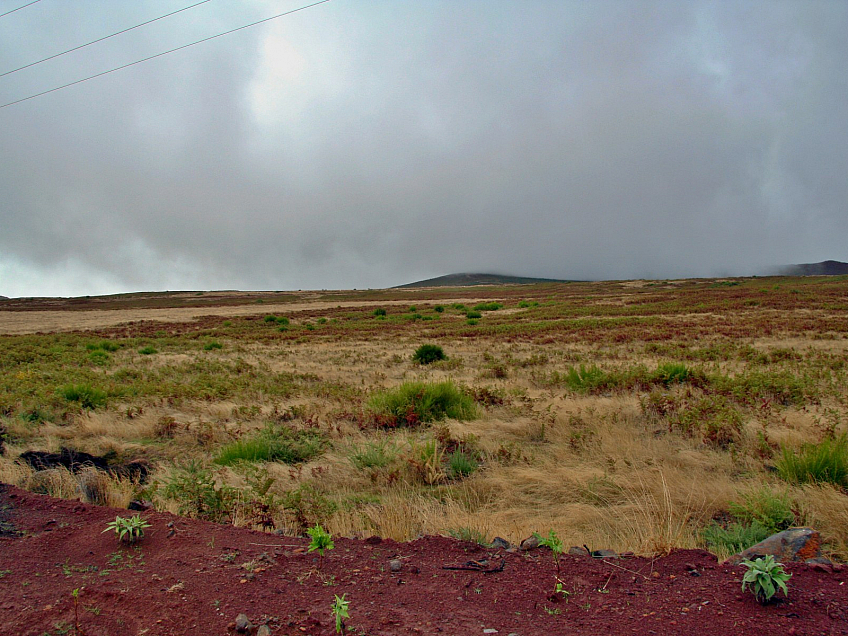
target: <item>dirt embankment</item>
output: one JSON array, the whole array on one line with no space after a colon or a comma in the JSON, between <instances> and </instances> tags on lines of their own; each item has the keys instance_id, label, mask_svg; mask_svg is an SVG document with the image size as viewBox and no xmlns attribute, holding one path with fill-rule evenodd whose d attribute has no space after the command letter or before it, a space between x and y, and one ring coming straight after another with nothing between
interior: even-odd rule
<instances>
[{"instance_id":1,"label":"dirt embankment","mask_svg":"<svg viewBox=\"0 0 848 636\"><path fill-rule=\"evenodd\" d=\"M335 634L331 606L337 594L350 602L346 633L378 635L418 634L547 636L553 634L605 635L616 634L772 634L848 634L848 571L790 564L789 598L765 607L739 589L743 568L721 564L706 551L677 551L664 558L599 559L561 556L558 571L549 550L514 553L440 537L425 537L407 544L375 539L339 539L323 559L305 550L308 541L180 518L164 513L143 513L152 526L137 546L120 545L113 534L102 532L107 522L126 512L32 494L0 485L0 635L83 634L87 636L234 634L237 614L245 613L255 629L266 624L272 634Z\"/></svg>"}]
</instances>

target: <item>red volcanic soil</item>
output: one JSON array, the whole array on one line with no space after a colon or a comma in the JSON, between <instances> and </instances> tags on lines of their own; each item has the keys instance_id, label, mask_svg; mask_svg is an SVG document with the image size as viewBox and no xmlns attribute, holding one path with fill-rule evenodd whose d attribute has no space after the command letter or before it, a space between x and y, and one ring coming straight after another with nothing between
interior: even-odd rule
<instances>
[{"instance_id":1,"label":"red volcanic soil","mask_svg":"<svg viewBox=\"0 0 848 636\"><path fill-rule=\"evenodd\" d=\"M74 634L89 636L234 635L236 615L246 613L255 630L265 624L274 635L334 635L335 627L330 608L336 594L350 601L346 633L377 635L416 634L531 636L540 635L683 634L848 634L848 569L790 564L789 598L765 607L739 588L744 568L720 564L708 552L680 550L661 558L596 559L563 555L558 573L550 550L513 553L441 537L424 537L409 543L380 540L337 539L322 561L305 550L308 541L177 517L166 513L142 513L152 526L137 546L121 545L105 526L123 511L54 499L0 484L0 634L22 636ZM492 572L448 569L486 560ZM569 595L553 593L557 577ZM400 559L400 572L390 571L392 559Z\"/></svg>"}]
</instances>

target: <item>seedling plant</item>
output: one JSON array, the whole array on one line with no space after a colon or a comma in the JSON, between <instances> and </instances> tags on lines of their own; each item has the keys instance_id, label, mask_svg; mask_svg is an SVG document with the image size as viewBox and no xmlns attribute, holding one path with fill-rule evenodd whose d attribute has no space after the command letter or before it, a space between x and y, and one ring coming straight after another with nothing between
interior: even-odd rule
<instances>
[{"instance_id":1,"label":"seedling plant","mask_svg":"<svg viewBox=\"0 0 848 636\"><path fill-rule=\"evenodd\" d=\"M788 597L786 582L793 576L785 571L781 563L775 561L773 555L758 558L753 561L747 560L742 561L742 565L748 568L742 580L742 590L744 591L750 586L752 592L760 604L764 605L768 604L779 588Z\"/></svg>"},{"instance_id":2,"label":"seedling plant","mask_svg":"<svg viewBox=\"0 0 848 636\"><path fill-rule=\"evenodd\" d=\"M107 523L107 528L102 532L114 531L118 540L121 542L132 544L142 539L144 535L144 529L148 528L152 525L138 515L127 518L117 516L115 521Z\"/></svg>"},{"instance_id":3,"label":"seedling plant","mask_svg":"<svg viewBox=\"0 0 848 636\"><path fill-rule=\"evenodd\" d=\"M343 633L345 626L344 619L349 618L349 601L346 600L346 594L344 594L340 597L334 594L334 602L331 607L332 612L335 618L335 623L336 633Z\"/></svg>"},{"instance_id":4,"label":"seedling plant","mask_svg":"<svg viewBox=\"0 0 848 636\"><path fill-rule=\"evenodd\" d=\"M311 539L307 552L317 551L319 555L319 567L323 563L324 551L334 549L334 543L331 534L324 530L320 524L317 524L312 528L306 530Z\"/></svg>"}]
</instances>

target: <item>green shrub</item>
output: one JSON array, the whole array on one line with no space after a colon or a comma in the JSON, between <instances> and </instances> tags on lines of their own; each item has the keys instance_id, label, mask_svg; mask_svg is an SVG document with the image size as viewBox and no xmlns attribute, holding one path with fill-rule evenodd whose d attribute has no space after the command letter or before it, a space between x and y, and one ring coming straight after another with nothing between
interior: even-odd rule
<instances>
[{"instance_id":1,"label":"green shrub","mask_svg":"<svg viewBox=\"0 0 848 636\"><path fill-rule=\"evenodd\" d=\"M180 515L189 516L219 522L228 517L231 513L236 500L236 491L228 486L218 486L212 473L196 461L191 461L176 470L169 480L165 482L164 492L165 496L178 502Z\"/></svg>"},{"instance_id":2,"label":"green shrub","mask_svg":"<svg viewBox=\"0 0 848 636\"><path fill-rule=\"evenodd\" d=\"M692 402L681 405L679 409L668 417L668 423L669 431L677 430L691 437L696 437L700 436L705 444L721 448L726 448L740 439L742 428L742 415L727 398L721 395L706 395Z\"/></svg>"},{"instance_id":3,"label":"green shrub","mask_svg":"<svg viewBox=\"0 0 848 636\"><path fill-rule=\"evenodd\" d=\"M65 399L70 402L78 402L82 408L92 410L105 405L107 397L105 392L88 384L80 384L76 385L67 385L59 389L59 394Z\"/></svg>"},{"instance_id":4,"label":"green shrub","mask_svg":"<svg viewBox=\"0 0 848 636\"><path fill-rule=\"evenodd\" d=\"M373 315L376 317L380 317L380 316L384 317L388 314L387 313L386 309L382 308L378 308L373 311Z\"/></svg>"},{"instance_id":5,"label":"green shrub","mask_svg":"<svg viewBox=\"0 0 848 636\"><path fill-rule=\"evenodd\" d=\"M326 444L324 437L314 430L295 431L282 427L269 426L257 434L237 440L223 447L213 460L216 464L229 466L241 461L255 462L260 461L276 461L288 464L295 464L307 461L322 452Z\"/></svg>"},{"instance_id":6,"label":"green shrub","mask_svg":"<svg viewBox=\"0 0 848 636\"><path fill-rule=\"evenodd\" d=\"M571 390L583 393L588 393L601 391L616 388L619 383L618 379L614 373L606 372L596 366L586 366L581 364L579 368L575 367L571 367L563 376L558 376L565 384Z\"/></svg>"},{"instance_id":7,"label":"green shrub","mask_svg":"<svg viewBox=\"0 0 848 636\"><path fill-rule=\"evenodd\" d=\"M212 341L207 343L203 345L203 350L206 351L218 350L223 348L222 344L216 341Z\"/></svg>"},{"instance_id":8,"label":"green shrub","mask_svg":"<svg viewBox=\"0 0 848 636\"><path fill-rule=\"evenodd\" d=\"M286 326L290 324L290 322L289 318L284 316L281 316L276 318L276 323L283 326Z\"/></svg>"},{"instance_id":9,"label":"green shrub","mask_svg":"<svg viewBox=\"0 0 848 636\"><path fill-rule=\"evenodd\" d=\"M433 310L437 313L443 313L445 309L444 306L440 305L436 305Z\"/></svg>"},{"instance_id":10,"label":"green shrub","mask_svg":"<svg viewBox=\"0 0 848 636\"><path fill-rule=\"evenodd\" d=\"M448 417L459 420L473 419L476 415L476 406L473 400L449 380L439 383L407 382L394 389L381 392L371 397L367 405L375 424L385 427L412 426Z\"/></svg>"},{"instance_id":11,"label":"green shrub","mask_svg":"<svg viewBox=\"0 0 848 636\"><path fill-rule=\"evenodd\" d=\"M417 348L412 357L413 361L423 365L427 365L434 362L447 359L447 357L440 346L432 344L423 344Z\"/></svg>"},{"instance_id":12,"label":"green shrub","mask_svg":"<svg viewBox=\"0 0 848 636\"><path fill-rule=\"evenodd\" d=\"M282 499L282 507L293 515L295 522L301 531L320 523L325 523L337 509L337 505L331 501L322 493L309 483L304 483L297 488L285 493Z\"/></svg>"},{"instance_id":13,"label":"green shrub","mask_svg":"<svg viewBox=\"0 0 848 636\"><path fill-rule=\"evenodd\" d=\"M109 362L110 356L106 351L99 349L90 352L88 357L91 363L98 366L103 366Z\"/></svg>"},{"instance_id":14,"label":"green shrub","mask_svg":"<svg viewBox=\"0 0 848 636\"><path fill-rule=\"evenodd\" d=\"M474 306L474 310L479 311L495 311L500 309L504 306L502 304L495 302L490 302L486 303L484 302L478 304Z\"/></svg>"},{"instance_id":15,"label":"green shrub","mask_svg":"<svg viewBox=\"0 0 848 636\"><path fill-rule=\"evenodd\" d=\"M835 439L822 441L818 444L804 444L796 453L786 446L782 447L782 455L776 463L778 473L782 479L791 483L801 484L808 483L831 483L841 487L848 487L848 434L844 433Z\"/></svg>"},{"instance_id":16,"label":"green shrub","mask_svg":"<svg viewBox=\"0 0 848 636\"><path fill-rule=\"evenodd\" d=\"M471 455L462 450L456 450L450 456L448 460L448 475L453 479L460 479L468 476L474 473L478 468L478 461Z\"/></svg>"},{"instance_id":17,"label":"green shrub","mask_svg":"<svg viewBox=\"0 0 848 636\"><path fill-rule=\"evenodd\" d=\"M527 301L523 300L518 303L518 307L521 308L525 308L536 307L540 304L536 301Z\"/></svg>"},{"instance_id":18,"label":"green shrub","mask_svg":"<svg viewBox=\"0 0 848 636\"><path fill-rule=\"evenodd\" d=\"M152 346L148 346L150 345L140 348L138 352L143 355L149 355L156 354L157 350Z\"/></svg>"},{"instance_id":19,"label":"green shrub","mask_svg":"<svg viewBox=\"0 0 848 636\"><path fill-rule=\"evenodd\" d=\"M668 363L659 365L652 377L653 382L667 386L676 383L686 383L693 375L689 368L685 364L677 363Z\"/></svg>"},{"instance_id":20,"label":"green shrub","mask_svg":"<svg viewBox=\"0 0 848 636\"><path fill-rule=\"evenodd\" d=\"M776 493L766 486L743 494L741 502L731 502L728 508L729 512L739 520L750 524L756 522L771 534L787 529L797 522L787 493Z\"/></svg>"},{"instance_id":21,"label":"green shrub","mask_svg":"<svg viewBox=\"0 0 848 636\"><path fill-rule=\"evenodd\" d=\"M764 540L774 533L755 520L741 523L732 523L724 527L715 522L705 528L702 532L702 538L707 547L720 556L727 556L738 553Z\"/></svg>"},{"instance_id":22,"label":"green shrub","mask_svg":"<svg viewBox=\"0 0 848 636\"><path fill-rule=\"evenodd\" d=\"M264 318L264 322L267 323L276 323L278 318L274 315L266 315Z\"/></svg>"},{"instance_id":23,"label":"green shrub","mask_svg":"<svg viewBox=\"0 0 848 636\"><path fill-rule=\"evenodd\" d=\"M482 316L481 312L474 310L470 310L466 312L466 318L469 319L480 319Z\"/></svg>"},{"instance_id":24,"label":"green shrub","mask_svg":"<svg viewBox=\"0 0 848 636\"><path fill-rule=\"evenodd\" d=\"M474 326L480 323L478 319L472 319L470 318L466 320L466 324L470 326Z\"/></svg>"}]
</instances>

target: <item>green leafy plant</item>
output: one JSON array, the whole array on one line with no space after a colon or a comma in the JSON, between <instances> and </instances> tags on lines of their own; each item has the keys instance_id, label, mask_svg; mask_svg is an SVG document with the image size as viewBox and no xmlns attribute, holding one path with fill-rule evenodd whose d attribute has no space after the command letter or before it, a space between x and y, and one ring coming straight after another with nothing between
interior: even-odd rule
<instances>
[{"instance_id":1,"label":"green leafy plant","mask_svg":"<svg viewBox=\"0 0 848 636\"><path fill-rule=\"evenodd\" d=\"M413 361L423 365L427 365L434 362L447 359L447 357L443 350L440 346L432 344L424 344L417 348L412 357Z\"/></svg>"},{"instance_id":2,"label":"green leafy plant","mask_svg":"<svg viewBox=\"0 0 848 636\"><path fill-rule=\"evenodd\" d=\"M316 524L313 528L309 528L306 532L310 536L311 540L307 550L309 552L317 551L319 555L319 571L322 564L325 551L331 550L335 547L331 534L324 530L320 524Z\"/></svg>"},{"instance_id":3,"label":"green leafy plant","mask_svg":"<svg viewBox=\"0 0 848 636\"><path fill-rule=\"evenodd\" d=\"M114 531L118 540L124 542L131 544L141 540L144 535L144 529L148 528L152 525L138 515L135 515L128 518L117 516L115 521L109 522L104 532Z\"/></svg>"},{"instance_id":4,"label":"green leafy plant","mask_svg":"<svg viewBox=\"0 0 848 636\"><path fill-rule=\"evenodd\" d=\"M152 346L148 345L139 349L138 352L143 355L149 355L156 354L157 350Z\"/></svg>"},{"instance_id":5,"label":"green leafy plant","mask_svg":"<svg viewBox=\"0 0 848 636\"><path fill-rule=\"evenodd\" d=\"M342 633L345 629L344 619L349 618L349 601L346 600L346 594L344 594L340 597L334 594L334 602L331 607L335 620L336 633Z\"/></svg>"},{"instance_id":6,"label":"green leafy plant","mask_svg":"<svg viewBox=\"0 0 848 636\"><path fill-rule=\"evenodd\" d=\"M768 604L779 588L788 597L786 582L793 576L785 571L781 563L775 561L773 555L758 558L753 561L745 560L740 564L748 568L742 579L742 590L745 591L749 587L759 603L764 605Z\"/></svg>"},{"instance_id":7,"label":"green leafy plant","mask_svg":"<svg viewBox=\"0 0 848 636\"><path fill-rule=\"evenodd\" d=\"M383 308L378 308L373 311L373 315L376 317L384 317L387 315L387 311Z\"/></svg>"},{"instance_id":8,"label":"green leafy plant","mask_svg":"<svg viewBox=\"0 0 848 636\"><path fill-rule=\"evenodd\" d=\"M539 541L539 545L548 547L552 552L557 570L559 572L559 557L562 552L564 547L561 539L557 535L553 529L550 529L547 537L543 537L538 533L533 533L533 536Z\"/></svg>"}]
</instances>

